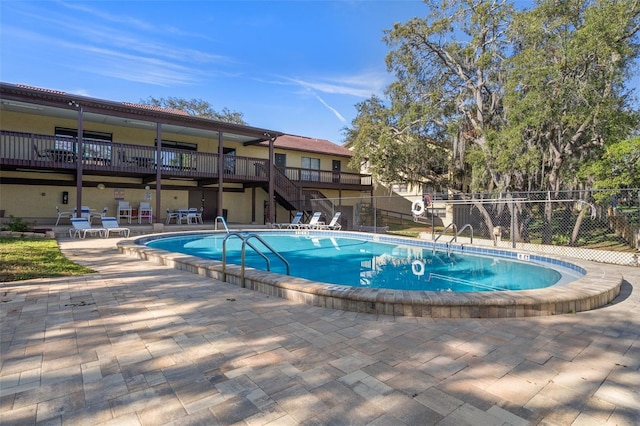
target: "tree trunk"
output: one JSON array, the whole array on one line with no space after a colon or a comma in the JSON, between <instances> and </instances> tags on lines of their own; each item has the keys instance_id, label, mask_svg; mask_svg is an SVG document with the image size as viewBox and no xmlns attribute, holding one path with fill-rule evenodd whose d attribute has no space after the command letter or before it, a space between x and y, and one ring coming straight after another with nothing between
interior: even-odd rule
<instances>
[{"instance_id":1,"label":"tree trunk","mask_svg":"<svg viewBox=\"0 0 640 426\"><path fill-rule=\"evenodd\" d=\"M575 246L577 240L581 225L583 221L585 215L589 207L588 205L584 204L578 216L574 226L570 243L571 246Z\"/></svg>"}]
</instances>

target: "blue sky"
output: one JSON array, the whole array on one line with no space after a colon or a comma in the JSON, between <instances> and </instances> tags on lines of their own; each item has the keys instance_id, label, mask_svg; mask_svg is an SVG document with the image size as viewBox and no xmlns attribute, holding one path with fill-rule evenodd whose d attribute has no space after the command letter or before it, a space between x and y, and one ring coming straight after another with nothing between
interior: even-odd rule
<instances>
[{"instance_id":1,"label":"blue sky","mask_svg":"<svg viewBox=\"0 0 640 426\"><path fill-rule=\"evenodd\" d=\"M228 109L241 112L249 125L343 143L343 128L350 125L356 114L355 105L375 94L380 95L394 77L387 72L384 60L389 48L382 40L384 30L415 16L425 17L429 10L420 0L254 1L233 0L183 1L52 1L0 0L0 81L24 84L115 101L139 102L151 96L206 99L216 110ZM638 90L640 73L635 73L629 84ZM532 5L532 0L517 0L518 5Z\"/></svg>"},{"instance_id":2,"label":"blue sky","mask_svg":"<svg viewBox=\"0 0 640 426\"><path fill-rule=\"evenodd\" d=\"M356 113L355 104L375 94L381 95L386 85L393 81L383 62L388 49L382 39L383 31L414 16L426 16L427 8L420 0L361 1L31 1L5 0L0 2L0 77L3 82L30 85L115 101L138 102L149 97L173 97L206 99L217 111L225 107L242 113L249 125L343 143L342 129L350 124Z\"/></svg>"}]
</instances>

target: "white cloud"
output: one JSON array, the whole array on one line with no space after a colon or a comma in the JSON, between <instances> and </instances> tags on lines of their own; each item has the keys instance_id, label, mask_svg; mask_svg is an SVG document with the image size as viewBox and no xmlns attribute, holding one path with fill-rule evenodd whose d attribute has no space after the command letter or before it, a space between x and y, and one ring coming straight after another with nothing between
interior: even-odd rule
<instances>
[{"instance_id":1,"label":"white cloud","mask_svg":"<svg viewBox=\"0 0 640 426\"><path fill-rule=\"evenodd\" d=\"M335 94L348 95L360 98L367 98L375 94L379 95L383 92L385 87L389 80L388 74L372 72L343 77L333 78L325 78L314 81L291 78L289 80L294 83L306 88L316 91L329 94Z\"/></svg>"},{"instance_id":2,"label":"white cloud","mask_svg":"<svg viewBox=\"0 0 640 426\"><path fill-rule=\"evenodd\" d=\"M314 93L314 96L328 109L343 123L346 123L347 121L337 110L326 103L321 97Z\"/></svg>"}]
</instances>

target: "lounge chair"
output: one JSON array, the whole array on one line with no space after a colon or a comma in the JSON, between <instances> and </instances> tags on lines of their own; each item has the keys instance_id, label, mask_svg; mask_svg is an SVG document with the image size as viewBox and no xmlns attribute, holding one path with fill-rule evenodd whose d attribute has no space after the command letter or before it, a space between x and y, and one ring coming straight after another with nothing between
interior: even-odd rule
<instances>
[{"instance_id":1,"label":"lounge chair","mask_svg":"<svg viewBox=\"0 0 640 426\"><path fill-rule=\"evenodd\" d=\"M57 226L61 218L68 218L70 219L74 217L74 215L72 211L60 211L58 206L56 206L56 211L58 216L55 225Z\"/></svg>"},{"instance_id":2,"label":"lounge chair","mask_svg":"<svg viewBox=\"0 0 640 426\"><path fill-rule=\"evenodd\" d=\"M314 213L308 223L304 224L304 223L299 224L297 227L299 229L310 229L315 228L318 224L319 220L321 216L321 212L314 212Z\"/></svg>"},{"instance_id":3,"label":"lounge chair","mask_svg":"<svg viewBox=\"0 0 640 426\"><path fill-rule=\"evenodd\" d=\"M106 238L107 236L107 230L103 228L93 228L87 218L71 218L71 223L73 227L69 229L69 236L74 238L77 237L83 239L89 234L94 236L97 234L98 236Z\"/></svg>"},{"instance_id":4,"label":"lounge chair","mask_svg":"<svg viewBox=\"0 0 640 426\"><path fill-rule=\"evenodd\" d=\"M303 216L303 211L298 211L290 223L274 223L271 227L276 227L280 229L285 228L297 228Z\"/></svg>"},{"instance_id":5,"label":"lounge chair","mask_svg":"<svg viewBox=\"0 0 640 426\"><path fill-rule=\"evenodd\" d=\"M130 229L125 227L120 227L118 223L117 218L113 217L103 217L101 219L103 228L105 229L106 235L105 237L108 238L111 232L118 233L120 236L129 237L130 233Z\"/></svg>"},{"instance_id":6,"label":"lounge chair","mask_svg":"<svg viewBox=\"0 0 640 426\"><path fill-rule=\"evenodd\" d=\"M333 217L329 224L318 224L313 227L314 229L329 230L339 230L341 229L341 225L338 221L341 215L341 212L336 212Z\"/></svg>"}]
</instances>

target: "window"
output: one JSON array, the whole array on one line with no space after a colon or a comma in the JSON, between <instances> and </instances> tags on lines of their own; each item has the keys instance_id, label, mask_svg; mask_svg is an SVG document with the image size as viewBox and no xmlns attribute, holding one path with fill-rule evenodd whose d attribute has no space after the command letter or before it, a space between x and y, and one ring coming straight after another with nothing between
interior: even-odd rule
<instances>
[{"instance_id":1,"label":"window","mask_svg":"<svg viewBox=\"0 0 640 426\"><path fill-rule=\"evenodd\" d=\"M392 187L392 191L398 193L407 193L408 191L408 185L405 183L401 183L399 184L393 184Z\"/></svg>"},{"instance_id":2,"label":"window","mask_svg":"<svg viewBox=\"0 0 640 426\"><path fill-rule=\"evenodd\" d=\"M339 160L332 160L332 172L333 170L332 178L332 182L335 183L339 183L340 181L341 161Z\"/></svg>"},{"instance_id":3,"label":"window","mask_svg":"<svg viewBox=\"0 0 640 426\"><path fill-rule=\"evenodd\" d=\"M231 148L223 148L224 162L224 174L235 174L235 168L236 170L235 161L236 150Z\"/></svg>"},{"instance_id":4,"label":"window","mask_svg":"<svg viewBox=\"0 0 640 426\"><path fill-rule=\"evenodd\" d=\"M303 169L301 172L301 180L312 181L319 181L319 172L313 170L320 170L320 159L316 158L302 157L301 162L301 168Z\"/></svg>"},{"instance_id":5,"label":"window","mask_svg":"<svg viewBox=\"0 0 640 426\"><path fill-rule=\"evenodd\" d=\"M110 160L111 156L111 149L112 135L111 133L83 130L83 156L85 159L106 160ZM78 134L77 129L56 127L55 132L56 141L55 148L58 149L76 152L77 150L75 145Z\"/></svg>"},{"instance_id":6,"label":"window","mask_svg":"<svg viewBox=\"0 0 640 426\"><path fill-rule=\"evenodd\" d=\"M281 154L277 153L275 154L274 163L275 167L281 168L285 168L286 166L286 154Z\"/></svg>"},{"instance_id":7,"label":"window","mask_svg":"<svg viewBox=\"0 0 640 426\"><path fill-rule=\"evenodd\" d=\"M195 169L195 159L191 154L187 153L177 152L177 150L197 151L197 144L163 139L161 144L162 152L162 165L164 168L185 169ZM155 145L157 148L157 138L155 141Z\"/></svg>"}]
</instances>

